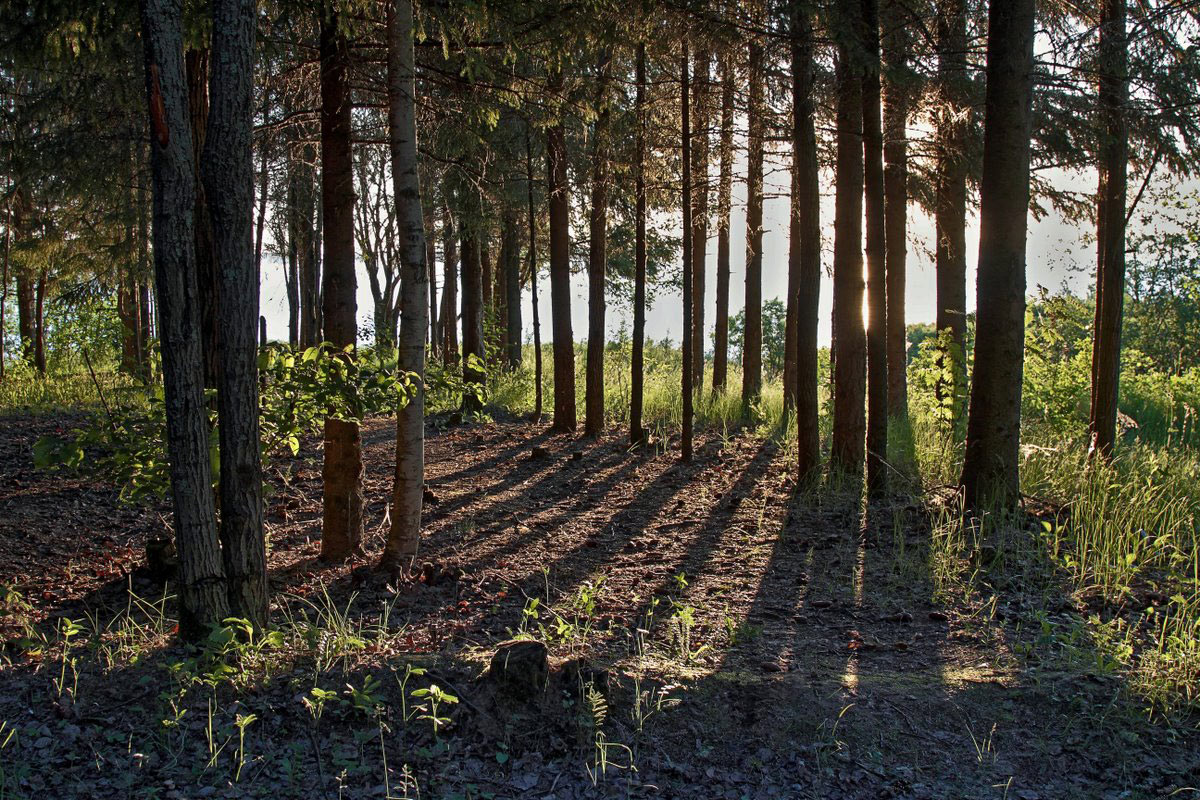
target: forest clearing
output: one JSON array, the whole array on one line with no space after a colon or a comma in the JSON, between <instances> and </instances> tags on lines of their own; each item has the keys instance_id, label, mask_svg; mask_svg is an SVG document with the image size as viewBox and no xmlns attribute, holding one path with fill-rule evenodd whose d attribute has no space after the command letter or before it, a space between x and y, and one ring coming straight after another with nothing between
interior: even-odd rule
<instances>
[{"instance_id":1,"label":"forest clearing","mask_svg":"<svg viewBox=\"0 0 1200 800\"><path fill-rule=\"evenodd\" d=\"M1200 7L1192 0L644 0L319 0L3 0L0 20L0 800L263 798L425 800L536 798L948 798L1141 800L1200 796L1200 34Z\"/></svg>"}]
</instances>

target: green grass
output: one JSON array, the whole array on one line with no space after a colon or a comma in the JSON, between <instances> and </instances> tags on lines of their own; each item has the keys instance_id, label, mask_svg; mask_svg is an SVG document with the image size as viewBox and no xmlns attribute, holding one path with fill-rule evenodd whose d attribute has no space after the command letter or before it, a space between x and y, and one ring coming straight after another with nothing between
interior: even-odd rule
<instances>
[{"instance_id":1,"label":"green grass","mask_svg":"<svg viewBox=\"0 0 1200 800\"><path fill-rule=\"evenodd\" d=\"M30 371L9 372L0 383L0 416L19 414L45 414L75 411L101 411L105 403L114 406L137 402L145 395L141 384L125 374L105 370L97 372L94 378L86 372L42 376Z\"/></svg>"}]
</instances>

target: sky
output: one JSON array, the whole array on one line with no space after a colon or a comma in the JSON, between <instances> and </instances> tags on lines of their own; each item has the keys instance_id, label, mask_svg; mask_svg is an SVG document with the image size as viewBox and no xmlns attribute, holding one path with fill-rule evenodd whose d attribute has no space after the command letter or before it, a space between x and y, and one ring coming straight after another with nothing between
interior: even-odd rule
<instances>
[{"instance_id":1,"label":"sky","mask_svg":"<svg viewBox=\"0 0 1200 800\"><path fill-rule=\"evenodd\" d=\"M1040 285L1053 290L1066 287L1079 294L1089 291L1096 256L1089 229L1066 221L1054 211L1037 220L1030 214L1027 244L1027 287L1031 297ZM786 156L777 156L768 163L764 189L763 300L785 297L787 281L789 191L790 181ZM910 203L908 215L907 283L905 309L907 323L934 322L936 309L935 274L933 263L934 227L932 218ZM286 339L288 327L287 303L282 262L272 256L264 256L261 310L267 321L269 339ZM730 315L736 314L743 307L745 279L745 184L735 181L731 227ZM819 343L829 345L832 285L828 270L832 260L833 174L822 174L823 276L821 290ZM682 307L680 291L658 291L647 313L646 336L651 340L682 338ZM576 341L587 338L587 278L585 272L572 276L572 326ZM715 314L716 228L712 221L707 251L706 344L710 350ZM967 223L968 312L975 308L975 268L978 252L978 223L973 212ZM370 325L372 302L364 265L358 264L358 301L360 328ZM545 341L551 341L548 278L544 268L539 277L539 309ZM622 326L632 329L632 309L610 302L605 326L612 336ZM1084 190L1094 182L1094 175L1062 175L1055 182ZM528 341L532 335L530 291L525 287L523 303L523 337ZM586 221L571 232L573 237L586 235ZM735 164L734 175L744 175L744 161Z\"/></svg>"}]
</instances>

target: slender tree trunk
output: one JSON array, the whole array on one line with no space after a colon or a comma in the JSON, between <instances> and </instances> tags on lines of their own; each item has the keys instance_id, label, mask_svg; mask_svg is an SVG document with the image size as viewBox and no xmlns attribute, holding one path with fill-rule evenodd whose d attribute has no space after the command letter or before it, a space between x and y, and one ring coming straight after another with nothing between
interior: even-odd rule
<instances>
[{"instance_id":1,"label":"slender tree trunk","mask_svg":"<svg viewBox=\"0 0 1200 800\"><path fill-rule=\"evenodd\" d=\"M1104 458L1111 457L1116 438L1125 275L1126 178L1128 155L1128 135L1124 109L1128 99L1128 48L1125 0L1104 0L1101 10L1098 99L1103 128L1100 148L1097 223L1097 251L1098 261L1089 428L1091 436L1090 451Z\"/></svg>"},{"instance_id":2,"label":"slender tree trunk","mask_svg":"<svg viewBox=\"0 0 1200 800\"><path fill-rule=\"evenodd\" d=\"M693 245L695 230L693 225L692 166L690 114L690 92L688 43L685 38L680 66L681 73L681 118L682 222L683 330L682 353L682 410L681 459L685 462L691 461L693 456L693 403L695 391L693 339L695 335L693 321L695 297L693 293Z\"/></svg>"},{"instance_id":3,"label":"slender tree trunk","mask_svg":"<svg viewBox=\"0 0 1200 800\"><path fill-rule=\"evenodd\" d=\"M502 222L504 242L503 250L505 255L503 265L504 292L505 298L506 359L509 368L515 370L522 365L522 332L520 234L518 210L511 206L507 206Z\"/></svg>"},{"instance_id":4,"label":"slender tree trunk","mask_svg":"<svg viewBox=\"0 0 1200 800\"><path fill-rule=\"evenodd\" d=\"M962 482L968 507L979 509L988 506L1013 507L1019 500L1019 439L1024 347L1025 265L1029 180L1035 3L1031 0L1011 0L1005 3L993 2L989 7L983 171L981 184L980 246L978 263L976 345Z\"/></svg>"},{"instance_id":5,"label":"slender tree trunk","mask_svg":"<svg viewBox=\"0 0 1200 800\"><path fill-rule=\"evenodd\" d=\"M864 184L865 202L868 322L867 335L867 457L866 464L868 493L875 498L883 495L887 481L888 398L885 209L879 24L878 0L862 0L866 62L863 76Z\"/></svg>"},{"instance_id":6,"label":"slender tree trunk","mask_svg":"<svg viewBox=\"0 0 1200 800\"><path fill-rule=\"evenodd\" d=\"M296 209L298 238L297 245L299 264L299 343L302 348L314 347L321 343L323 338L321 286L322 282L320 256L321 242L314 219L314 212L319 205L316 193L315 176L306 158L302 169L299 185L301 197ZM310 156L315 156L311 148L305 147Z\"/></svg>"},{"instance_id":7,"label":"slender tree trunk","mask_svg":"<svg viewBox=\"0 0 1200 800\"><path fill-rule=\"evenodd\" d=\"M387 6L387 63L389 130L394 198L400 237L399 247L401 291L400 311L401 315L398 354L400 369L413 375L413 390L397 418L396 460L390 529L380 566L389 572L410 566L418 551L423 497L424 398L425 340L429 264L422 211L416 126L415 69L412 0L392 0Z\"/></svg>"},{"instance_id":8,"label":"slender tree trunk","mask_svg":"<svg viewBox=\"0 0 1200 800\"><path fill-rule=\"evenodd\" d=\"M43 377L47 371L46 344L44 317L44 311L47 286L47 270L43 267L38 276L35 286L34 331L34 366Z\"/></svg>"},{"instance_id":9,"label":"slender tree trunk","mask_svg":"<svg viewBox=\"0 0 1200 800\"><path fill-rule=\"evenodd\" d=\"M5 376L5 341L7 333L7 303L9 294L13 213L13 202L11 197L6 210L3 269L0 275L0 382Z\"/></svg>"},{"instance_id":10,"label":"slender tree trunk","mask_svg":"<svg viewBox=\"0 0 1200 800\"><path fill-rule=\"evenodd\" d=\"M882 13L886 35L883 40L884 84L883 106L885 222L885 247L888 387L887 400L889 414L895 419L907 419L907 334L905 320L907 210L907 120L909 108L909 90L906 84L909 52L907 10L899 0L883 0Z\"/></svg>"},{"instance_id":11,"label":"slender tree trunk","mask_svg":"<svg viewBox=\"0 0 1200 800\"><path fill-rule=\"evenodd\" d=\"M730 215L731 211L735 85L736 77L732 61L724 56L721 60L722 103L719 148L719 174L717 224L718 230L716 286L715 290L716 298L713 368L713 393L725 391L727 379L730 272Z\"/></svg>"},{"instance_id":12,"label":"slender tree trunk","mask_svg":"<svg viewBox=\"0 0 1200 800\"><path fill-rule=\"evenodd\" d=\"M812 17L806 0L792 0L791 15L792 32L793 116L792 142L793 146L792 207L790 234L789 274L797 274L795 302L796 404L798 427L798 479L807 482L820 473L820 460L818 377L818 326L821 273L821 244L819 166L815 128L815 48Z\"/></svg>"},{"instance_id":13,"label":"slender tree trunk","mask_svg":"<svg viewBox=\"0 0 1200 800\"><path fill-rule=\"evenodd\" d=\"M444 338L442 353L446 365L452 365L458 362L459 354L457 322L458 318L457 300L458 278L458 254L456 225L447 206L443 206L443 242L444 246L443 283L443 301L440 315ZM448 204L449 192L446 192Z\"/></svg>"},{"instance_id":14,"label":"slender tree trunk","mask_svg":"<svg viewBox=\"0 0 1200 800\"><path fill-rule=\"evenodd\" d=\"M597 89L597 106L600 110L594 127L592 159L592 190L589 217L589 237L588 283L589 289L588 314L588 338L585 371L585 410L584 435L597 436L604 428L604 370L608 204L609 179L607 130L610 114L605 96L608 83L611 53L606 50L601 59Z\"/></svg>"},{"instance_id":15,"label":"slender tree trunk","mask_svg":"<svg viewBox=\"0 0 1200 800\"><path fill-rule=\"evenodd\" d=\"M835 191L835 235L833 265L833 428L830 465L837 471L860 476L863 467L865 436L865 394L866 346L862 312L864 289L863 264L863 214L864 168L862 72L861 64L863 51L861 9L857 3L849 3L841 9L839 38L836 68L837 96Z\"/></svg>"},{"instance_id":16,"label":"slender tree trunk","mask_svg":"<svg viewBox=\"0 0 1200 800\"><path fill-rule=\"evenodd\" d=\"M180 635L195 639L206 634L209 625L220 623L229 613L211 483L208 428L203 392L203 364L193 226L195 197L193 155L182 51L180 8L175 0L142 0L141 9L146 84L151 123L151 162L153 181L153 250L161 329L164 396L176 546L179 560Z\"/></svg>"},{"instance_id":17,"label":"slender tree trunk","mask_svg":"<svg viewBox=\"0 0 1200 800\"><path fill-rule=\"evenodd\" d=\"M529 270L531 286L532 314L535 368L535 401L534 422L540 422L543 411L543 360L542 355L539 301L537 283L538 266L532 146L528 125L525 132L527 180L528 220L529 243L528 250Z\"/></svg>"},{"instance_id":18,"label":"slender tree trunk","mask_svg":"<svg viewBox=\"0 0 1200 800\"><path fill-rule=\"evenodd\" d=\"M697 51L694 61L693 101L692 105L693 123L691 166L693 182L694 211L692 215L691 256L692 290L692 316L691 335L694 396L702 394L705 362L705 307L709 193L708 189L709 127L710 54L707 50Z\"/></svg>"},{"instance_id":19,"label":"slender tree trunk","mask_svg":"<svg viewBox=\"0 0 1200 800\"><path fill-rule=\"evenodd\" d=\"M427 312L428 322L428 340L430 357L437 357L439 350L437 292L436 267L436 228L432 198L426 198L423 203L423 221L426 251L425 261L426 271L428 308Z\"/></svg>"},{"instance_id":20,"label":"slender tree trunk","mask_svg":"<svg viewBox=\"0 0 1200 800\"><path fill-rule=\"evenodd\" d=\"M939 401L948 404L954 429L961 432L966 387L966 231L968 162L965 154L971 114L968 92L966 12L966 0L944 0L939 4L937 20L938 78L941 102L937 116L936 145L935 253L937 305L935 323L938 331L949 336L949 347L939 355L942 362L949 361L950 384L939 382L936 390Z\"/></svg>"},{"instance_id":21,"label":"slender tree trunk","mask_svg":"<svg viewBox=\"0 0 1200 800\"><path fill-rule=\"evenodd\" d=\"M352 107L348 72L349 50L334 7L328 4L321 9L320 42L322 205L324 254L322 295L325 337L336 350L350 348L351 352L332 355L352 359L357 337L356 276L354 245L354 198L351 113ZM342 560L360 551L363 534L361 433L357 422L326 418L324 436L324 507L321 558L327 561Z\"/></svg>"},{"instance_id":22,"label":"slender tree trunk","mask_svg":"<svg viewBox=\"0 0 1200 800\"><path fill-rule=\"evenodd\" d=\"M748 414L761 392L762 372L762 243L764 128L763 111L764 99L763 54L762 45L752 41L749 47L748 145L746 234L747 238L743 343L742 362L743 370L742 401L744 413Z\"/></svg>"},{"instance_id":23,"label":"slender tree trunk","mask_svg":"<svg viewBox=\"0 0 1200 800\"><path fill-rule=\"evenodd\" d=\"M461 262L462 300L462 342L464 391L461 405L465 412L476 412L482 407L479 395L483 389L484 375L472 357L482 362L484 355L484 310L481 253L481 245L474 221L466 214L462 214Z\"/></svg>"},{"instance_id":24,"label":"slender tree trunk","mask_svg":"<svg viewBox=\"0 0 1200 800\"><path fill-rule=\"evenodd\" d=\"M554 363L554 421L551 429L560 432L574 432L576 425L574 348L571 313L570 274L570 216L567 174L567 153L564 123L560 120L547 130L547 146L549 181L550 251L550 270ZM551 80L551 91L556 96L562 92L562 73L557 71Z\"/></svg>"},{"instance_id":25,"label":"slender tree trunk","mask_svg":"<svg viewBox=\"0 0 1200 800\"><path fill-rule=\"evenodd\" d=\"M210 218L218 298L218 404L220 451L220 540L231 613L261 629L267 622L268 594L262 510L262 487L256 330L259 319L259 289L254 229L254 168L252 154L254 55L256 8L255 0L214 0L210 104L201 171Z\"/></svg>"},{"instance_id":26,"label":"slender tree trunk","mask_svg":"<svg viewBox=\"0 0 1200 800\"><path fill-rule=\"evenodd\" d=\"M630 442L635 446L642 444L646 437L642 422L644 383L644 352L647 254L646 247L646 187L645 182L646 118L645 100L646 84L646 55L644 42L639 42L637 47L635 104L636 122L635 187L635 273L633 334L631 362Z\"/></svg>"}]
</instances>

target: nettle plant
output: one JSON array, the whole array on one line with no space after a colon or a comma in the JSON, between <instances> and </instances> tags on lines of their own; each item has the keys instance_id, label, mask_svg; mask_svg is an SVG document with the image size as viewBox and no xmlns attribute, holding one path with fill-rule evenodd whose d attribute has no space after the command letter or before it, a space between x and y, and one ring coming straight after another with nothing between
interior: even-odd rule
<instances>
[{"instance_id":1,"label":"nettle plant","mask_svg":"<svg viewBox=\"0 0 1200 800\"><path fill-rule=\"evenodd\" d=\"M326 418L358 421L372 414L393 414L406 404L415 391L414 373L399 371L395 355L367 349L338 348L325 344L296 352L286 345L269 345L260 351L258 361L260 381L260 439L264 463L278 453L298 454L303 435L317 433ZM45 469L79 470L87 460L89 470L120 485L122 499L132 501L165 496L170 484L165 441L166 412L162 393L158 387L143 406L107 408L84 429L65 435L47 435L34 444L35 466ZM209 448L214 483L219 475L219 448L215 393L209 389Z\"/></svg>"}]
</instances>

